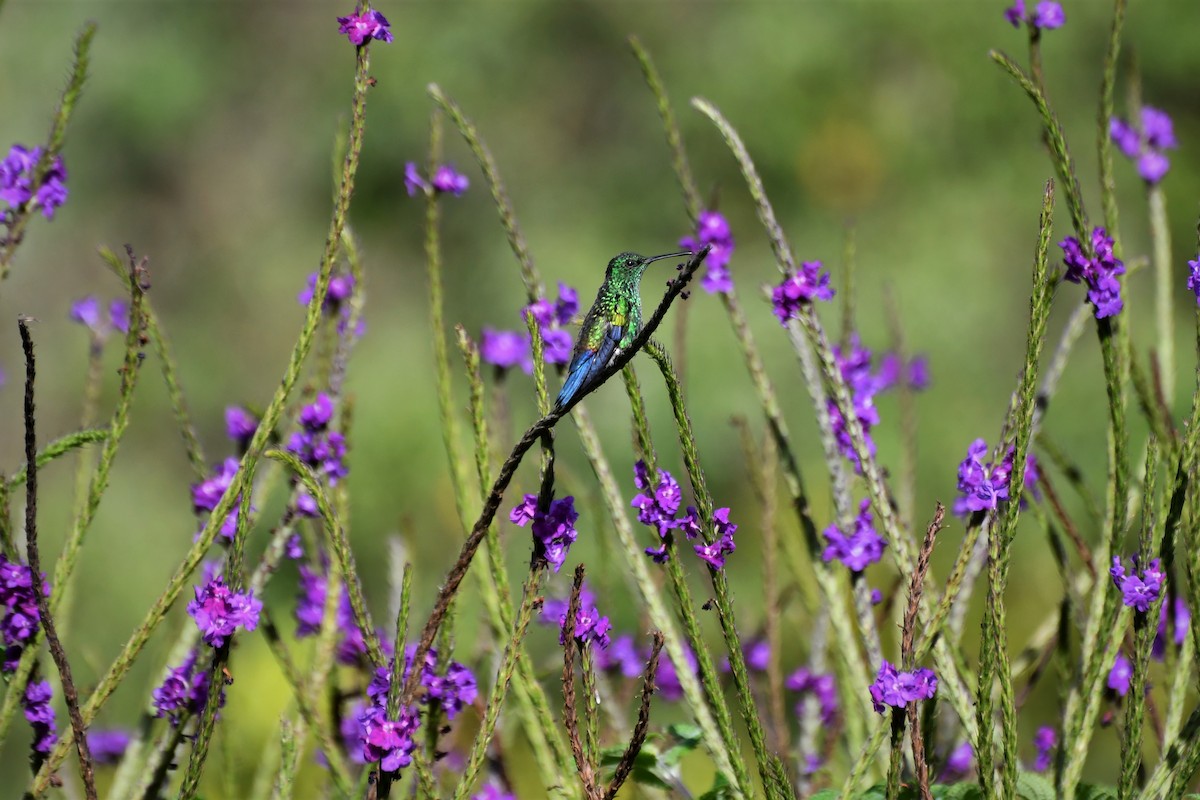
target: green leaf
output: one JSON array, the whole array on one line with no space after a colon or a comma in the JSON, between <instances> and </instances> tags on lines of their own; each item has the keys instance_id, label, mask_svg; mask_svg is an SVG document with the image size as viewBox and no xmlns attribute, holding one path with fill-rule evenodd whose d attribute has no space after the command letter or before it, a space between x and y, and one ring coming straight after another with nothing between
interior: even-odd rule
<instances>
[{"instance_id":1,"label":"green leaf","mask_svg":"<svg viewBox=\"0 0 1200 800\"><path fill-rule=\"evenodd\" d=\"M983 800L982 790L977 783L969 782L960 782L955 784L945 785L936 785L930 788L936 800Z\"/></svg>"},{"instance_id":2,"label":"green leaf","mask_svg":"<svg viewBox=\"0 0 1200 800\"><path fill-rule=\"evenodd\" d=\"M668 733L678 742L679 746L686 746L692 749L696 748L702 743L703 737L703 729L697 725L689 723L678 723L668 726Z\"/></svg>"},{"instance_id":3,"label":"green leaf","mask_svg":"<svg viewBox=\"0 0 1200 800\"><path fill-rule=\"evenodd\" d=\"M722 773L718 772L715 777L713 785L709 790L698 797L697 800L732 800L735 796L731 785Z\"/></svg>"},{"instance_id":4,"label":"green leaf","mask_svg":"<svg viewBox=\"0 0 1200 800\"><path fill-rule=\"evenodd\" d=\"M840 796L840 789L827 788L819 791L809 796L808 800L837 800Z\"/></svg>"},{"instance_id":5,"label":"green leaf","mask_svg":"<svg viewBox=\"0 0 1200 800\"><path fill-rule=\"evenodd\" d=\"M1084 784L1082 783L1077 786L1076 796L1077 800L1116 800L1118 796L1116 788L1110 786L1102 785ZM1190 795L1187 797L1196 797L1196 795Z\"/></svg>"},{"instance_id":6,"label":"green leaf","mask_svg":"<svg viewBox=\"0 0 1200 800\"><path fill-rule=\"evenodd\" d=\"M1018 774L1016 789L1017 795L1024 800L1056 800L1056 795L1053 785L1045 778L1039 774L1023 771Z\"/></svg>"}]
</instances>

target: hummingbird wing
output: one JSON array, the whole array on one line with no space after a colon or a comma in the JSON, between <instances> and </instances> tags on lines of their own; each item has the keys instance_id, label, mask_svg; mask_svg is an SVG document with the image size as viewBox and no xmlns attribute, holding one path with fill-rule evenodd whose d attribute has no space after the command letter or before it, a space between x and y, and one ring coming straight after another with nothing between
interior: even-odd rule
<instances>
[{"instance_id":1,"label":"hummingbird wing","mask_svg":"<svg viewBox=\"0 0 1200 800\"><path fill-rule=\"evenodd\" d=\"M623 308L615 308L606 320L595 320L601 325L589 327L589 320L585 319L563 386L556 400L555 409L563 408L576 396L590 386L613 357L625 333L627 318Z\"/></svg>"}]
</instances>

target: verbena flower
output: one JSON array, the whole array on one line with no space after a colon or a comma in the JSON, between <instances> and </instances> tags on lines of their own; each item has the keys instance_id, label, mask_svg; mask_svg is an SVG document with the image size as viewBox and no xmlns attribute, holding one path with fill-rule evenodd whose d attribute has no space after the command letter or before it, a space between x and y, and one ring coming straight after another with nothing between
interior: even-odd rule
<instances>
[{"instance_id":1,"label":"verbena flower","mask_svg":"<svg viewBox=\"0 0 1200 800\"><path fill-rule=\"evenodd\" d=\"M205 643L215 647L223 647L238 627L251 632L256 628L263 604L249 592L235 592L226 585L222 577L217 576L202 586L195 587L195 599L188 604L187 612L195 621Z\"/></svg>"},{"instance_id":2,"label":"verbena flower","mask_svg":"<svg viewBox=\"0 0 1200 800\"><path fill-rule=\"evenodd\" d=\"M878 391L884 391L900 384L902 379L912 391L921 391L929 387L930 381L929 365L928 358L923 355L914 356L905 364L899 355L893 352L888 352L881 357L877 376L878 386Z\"/></svg>"},{"instance_id":3,"label":"verbena flower","mask_svg":"<svg viewBox=\"0 0 1200 800\"><path fill-rule=\"evenodd\" d=\"M1177 148L1172 123L1168 115L1161 110L1146 106L1141 109L1141 126L1136 127L1123 119L1114 116L1110 121L1110 134L1113 141L1124 155L1135 162L1140 176L1149 184L1155 184L1162 180L1169 169L1170 164L1164 150Z\"/></svg>"},{"instance_id":4,"label":"verbena flower","mask_svg":"<svg viewBox=\"0 0 1200 800\"><path fill-rule=\"evenodd\" d=\"M416 745L412 737L420 725L419 714L414 709L400 709L396 719L389 719L385 708L369 705L357 716L361 733L362 755L365 763L379 763L383 772L395 772L410 764Z\"/></svg>"},{"instance_id":5,"label":"verbena flower","mask_svg":"<svg viewBox=\"0 0 1200 800\"><path fill-rule=\"evenodd\" d=\"M57 734L54 709L51 704L52 688L48 681L30 681L27 684L22 700L24 715L33 730L33 751L44 755L50 753L57 741Z\"/></svg>"},{"instance_id":6,"label":"verbena flower","mask_svg":"<svg viewBox=\"0 0 1200 800\"><path fill-rule=\"evenodd\" d=\"M730 508L718 508L713 513L713 525L718 538L711 543L698 543L692 546L699 557L715 569L724 569L726 557L734 552L736 548L733 535L739 527L728 520Z\"/></svg>"},{"instance_id":7,"label":"verbena flower","mask_svg":"<svg viewBox=\"0 0 1200 800\"><path fill-rule=\"evenodd\" d=\"M118 729L89 729L86 735L89 748L94 762L99 765L115 764L122 758L130 743L132 738L129 732Z\"/></svg>"},{"instance_id":8,"label":"verbena flower","mask_svg":"<svg viewBox=\"0 0 1200 800\"><path fill-rule=\"evenodd\" d=\"M571 358L573 349L573 341L569 331L562 327L570 323L578 309L578 296L576 290L568 285L560 282L558 286L559 297L553 304L545 297L521 309L523 317L526 312L531 314L537 323L540 335L543 341L543 357L545 362L551 364L568 364Z\"/></svg>"},{"instance_id":9,"label":"verbena flower","mask_svg":"<svg viewBox=\"0 0 1200 800\"><path fill-rule=\"evenodd\" d=\"M1076 283L1084 283L1088 286L1087 298L1093 304L1095 318L1099 319L1114 316L1122 310L1123 304L1120 292L1121 288L1118 277L1126 272L1123 262L1114 255L1112 238L1108 236L1104 228L1093 229L1091 240L1094 256L1088 258L1079 240L1074 237L1068 237L1058 244L1063 250L1066 270L1063 276L1066 280Z\"/></svg>"},{"instance_id":10,"label":"verbena flower","mask_svg":"<svg viewBox=\"0 0 1200 800\"><path fill-rule=\"evenodd\" d=\"M683 691L673 660L664 654L659 660L655 680L661 697L665 700L673 702L683 698ZM688 645L683 645L683 652L690 674L697 675L699 669L695 654Z\"/></svg>"},{"instance_id":11,"label":"verbena flower","mask_svg":"<svg viewBox=\"0 0 1200 800\"><path fill-rule=\"evenodd\" d=\"M1155 659L1162 660L1165 656L1168 640L1173 641L1176 646L1182 645L1190 630L1191 616L1186 601L1181 597L1177 596L1172 604L1165 602L1160 606L1160 618L1156 636L1152 645L1152 655ZM1168 614L1168 605L1172 605L1173 613Z\"/></svg>"},{"instance_id":12,"label":"verbena flower","mask_svg":"<svg viewBox=\"0 0 1200 800\"><path fill-rule=\"evenodd\" d=\"M109 303L107 317L102 313L100 301L94 296L89 295L72 303L68 315L70 319L86 327L96 339L104 340L113 331L127 333L129 326L129 307L128 302L118 298Z\"/></svg>"},{"instance_id":13,"label":"verbena flower","mask_svg":"<svg viewBox=\"0 0 1200 800\"><path fill-rule=\"evenodd\" d=\"M497 330L485 326L482 331L480 343L480 352L481 360L502 370L518 366L527 374L532 374L533 366L530 336L516 331Z\"/></svg>"},{"instance_id":14,"label":"verbena flower","mask_svg":"<svg viewBox=\"0 0 1200 800\"><path fill-rule=\"evenodd\" d=\"M543 514L538 507L538 497L534 494L527 494L521 503L514 507L510 514L510 520L521 527L531 523L534 545L534 560L547 562L557 573L565 561L568 552L578 535L575 525L579 515L575 510L573 495L551 501L549 509Z\"/></svg>"},{"instance_id":15,"label":"verbena flower","mask_svg":"<svg viewBox=\"0 0 1200 800\"><path fill-rule=\"evenodd\" d=\"M735 244L728 221L719 212L706 210L699 213L697 223L697 230L695 236L686 236L679 240L679 245L684 249L696 252L705 245L711 245L711 249L705 261L706 271L700 285L711 294L730 292L734 287L728 268Z\"/></svg>"},{"instance_id":16,"label":"verbena flower","mask_svg":"<svg viewBox=\"0 0 1200 800\"><path fill-rule=\"evenodd\" d=\"M472 796L471 800L517 800L515 794L505 791L500 787L492 783L488 783L480 791Z\"/></svg>"},{"instance_id":17,"label":"verbena flower","mask_svg":"<svg viewBox=\"0 0 1200 800\"><path fill-rule=\"evenodd\" d=\"M345 437L338 431L329 429L333 414L333 400L323 392L318 394L314 402L301 408L299 419L302 430L293 432L286 443L286 449L319 474L325 477L330 485L336 485L339 479L348 475L348 467L344 461L346 453Z\"/></svg>"},{"instance_id":18,"label":"verbena flower","mask_svg":"<svg viewBox=\"0 0 1200 800\"><path fill-rule=\"evenodd\" d=\"M967 457L960 463L958 471L958 491L963 495L956 499L953 508L953 514L960 516L968 516L974 512L994 509L998 507L1000 501L1009 499L1009 483L1012 467L1011 458L1006 458L997 463L984 463L989 453L985 439L980 438L973 441L968 448Z\"/></svg>"},{"instance_id":19,"label":"verbena flower","mask_svg":"<svg viewBox=\"0 0 1200 800\"><path fill-rule=\"evenodd\" d=\"M873 401L876 394L895 385L895 381L890 381L882 362L878 373L872 370L872 352L862 345L857 334L853 334L845 348L839 345L833 347L834 358L850 392L855 416L862 430L867 453L873 457L877 449L870 432L881 421ZM845 418L833 398L827 398L826 408L830 421L831 431L842 455L855 465L856 472L861 474L863 467L856 450Z\"/></svg>"},{"instance_id":20,"label":"verbena flower","mask_svg":"<svg viewBox=\"0 0 1200 800\"><path fill-rule=\"evenodd\" d=\"M0 553L0 642L3 646L1 672L11 672L16 669L23 650L39 631L40 619L33 583L32 570L26 565L8 560L4 555ZM42 577L42 590L44 595L49 596L50 586Z\"/></svg>"},{"instance_id":21,"label":"verbena flower","mask_svg":"<svg viewBox=\"0 0 1200 800\"><path fill-rule=\"evenodd\" d=\"M1057 733L1052 727L1042 726L1037 731L1034 737L1034 743L1037 753L1033 767L1035 772L1043 772L1049 769L1052 764L1055 750L1058 743Z\"/></svg>"},{"instance_id":22,"label":"verbena flower","mask_svg":"<svg viewBox=\"0 0 1200 800\"><path fill-rule=\"evenodd\" d=\"M815 673L804 667L800 667L785 679L785 688L800 693L801 698L794 708L797 716L803 715L804 696L811 694L818 700L822 724L829 725L833 723L839 711L839 704L835 680L832 674Z\"/></svg>"},{"instance_id":23,"label":"verbena flower","mask_svg":"<svg viewBox=\"0 0 1200 800\"><path fill-rule=\"evenodd\" d=\"M345 335L348 327L352 310L349 301L353 296L356 286L356 282L352 274L335 272L331 276L328 288L322 304L322 314L329 319L337 319L337 330L340 335ZM312 300L315 294L319 274L315 272L307 276L305 289L297 295L297 300L300 305L307 306ZM360 317L353 332L356 337L360 337L366 333L365 321Z\"/></svg>"},{"instance_id":24,"label":"verbena flower","mask_svg":"<svg viewBox=\"0 0 1200 800\"><path fill-rule=\"evenodd\" d=\"M632 636L628 634L622 634L614 638L607 649L596 651L594 655L597 669L604 671L612 671L619 672L623 677L630 678L639 677L644 669L649 656L638 648Z\"/></svg>"},{"instance_id":25,"label":"verbena flower","mask_svg":"<svg viewBox=\"0 0 1200 800\"><path fill-rule=\"evenodd\" d=\"M1027 22L1032 28L1050 30L1060 28L1065 24L1065 15L1060 4L1049 0L1037 3L1032 16L1027 16L1024 0L1016 0L1013 6L1009 7L1004 13L1006 18L1015 28L1019 28L1022 22Z\"/></svg>"},{"instance_id":26,"label":"verbena flower","mask_svg":"<svg viewBox=\"0 0 1200 800\"><path fill-rule=\"evenodd\" d=\"M860 505L860 511L854 522L852 530L844 532L836 525L831 525L822 533L828 543L822 554L822 559L827 563L834 560L840 561L854 573L862 572L867 566L880 560L887 542L875 531L869 498L863 499Z\"/></svg>"},{"instance_id":27,"label":"verbena flower","mask_svg":"<svg viewBox=\"0 0 1200 800\"><path fill-rule=\"evenodd\" d=\"M297 622L296 637L303 638L314 635L319 632L324 616L324 609L327 596L327 577L302 564L299 568L300 580L295 615ZM335 653L338 662L350 666L359 664L367 649L364 635L356 620L347 587L343 584L334 618L334 627L339 632ZM380 637L381 645L387 653L391 645L386 637Z\"/></svg>"},{"instance_id":28,"label":"verbena flower","mask_svg":"<svg viewBox=\"0 0 1200 800\"><path fill-rule=\"evenodd\" d=\"M772 291L773 311L782 324L786 325L789 320L798 317L801 307L816 300L830 301L836 292L829 287L830 277L828 272L821 272L822 265L820 261L802 262L800 269L787 277Z\"/></svg>"},{"instance_id":29,"label":"verbena flower","mask_svg":"<svg viewBox=\"0 0 1200 800\"><path fill-rule=\"evenodd\" d=\"M885 713L887 707L904 708L911 702L932 698L936 692L938 681L931 669L919 668L910 672L900 671L885 659L880 668L875 682L870 685L869 690L875 711L881 714Z\"/></svg>"},{"instance_id":30,"label":"verbena flower","mask_svg":"<svg viewBox=\"0 0 1200 800\"><path fill-rule=\"evenodd\" d=\"M211 477L192 486L193 509L195 513L203 515L215 510L225 492L231 484L239 468L238 458L231 457L224 460ZM241 504L240 494L236 501L224 520L220 529L220 536L226 540L232 540L236 532L237 520ZM202 531L197 531L195 538L199 538Z\"/></svg>"},{"instance_id":31,"label":"verbena flower","mask_svg":"<svg viewBox=\"0 0 1200 800\"><path fill-rule=\"evenodd\" d=\"M347 36L350 43L356 46L361 46L372 40L388 43L393 42L393 36L390 31L390 23L381 13L373 9L362 13L360 8L356 8L353 14L343 17L336 17L339 24L339 33Z\"/></svg>"},{"instance_id":32,"label":"verbena flower","mask_svg":"<svg viewBox=\"0 0 1200 800\"><path fill-rule=\"evenodd\" d=\"M1187 287L1193 292L1196 297L1198 305L1200 303L1200 254L1196 259L1188 261L1189 273L1187 280Z\"/></svg>"},{"instance_id":33,"label":"verbena flower","mask_svg":"<svg viewBox=\"0 0 1200 800\"><path fill-rule=\"evenodd\" d=\"M228 406L225 410L225 417L226 435L241 449L245 449L257 429L259 422L257 417L245 409L239 406Z\"/></svg>"},{"instance_id":34,"label":"verbena flower","mask_svg":"<svg viewBox=\"0 0 1200 800\"><path fill-rule=\"evenodd\" d=\"M452 165L442 165L436 171L430 182L433 189L441 193L450 193L457 197L462 195L469 187L469 180L465 175L456 171Z\"/></svg>"},{"instance_id":35,"label":"verbena flower","mask_svg":"<svg viewBox=\"0 0 1200 800\"><path fill-rule=\"evenodd\" d=\"M955 782L967 777L971 772L974 766L974 751L971 742L964 741L955 748L946 758L940 782L945 783Z\"/></svg>"},{"instance_id":36,"label":"verbena flower","mask_svg":"<svg viewBox=\"0 0 1200 800\"><path fill-rule=\"evenodd\" d=\"M1123 604L1143 613L1147 612L1153 602L1157 600L1165 582L1165 575L1162 571L1159 558L1152 559L1143 570L1138 567L1139 560L1137 556L1133 557L1131 570L1128 575L1120 557L1113 555L1110 573L1114 583L1121 592Z\"/></svg>"},{"instance_id":37,"label":"verbena flower","mask_svg":"<svg viewBox=\"0 0 1200 800\"><path fill-rule=\"evenodd\" d=\"M456 661L450 661L443 676L437 673L438 653L432 647L426 654L420 677L420 683L426 690L421 701L426 704L436 700L449 719L453 720L464 708L474 703L478 695L476 679L470 669ZM367 689L368 698L376 707L385 708L391 683L391 673L393 660L389 659L387 666L378 668ZM405 650L402 680L406 680L412 668L416 645L408 645Z\"/></svg>"},{"instance_id":38,"label":"verbena flower","mask_svg":"<svg viewBox=\"0 0 1200 800\"><path fill-rule=\"evenodd\" d=\"M1107 687L1123 698L1128 694L1132 673L1132 664L1119 650L1115 657L1114 662L1107 679Z\"/></svg>"},{"instance_id":39,"label":"verbena flower","mask_svg":"<svg viewBox=\"0 0 1200 800\"><path fill-rule=\"evenodd\" d=\"M585 606L581 605L578 611L573 628L573 635L577 643L581 646L592 645L592 649L609 647L610 641L609 632L612 626L608 617L600 614L596 606L590 604ZM565 645L568 625L565 611L560 620L560 645Z\"/></svg>"},{"instance_id":40,"label":"verbena flower","mask_svg":"<svg viewBox=\"0 0 1200 800\"><path fill-rule=\"evenodd\" d=\"M172 725L178 725L186 715L200 713L206 704L209 692L208 671L198 664L198 653L194 649L178 667L170 668L162 683L151 694L157 718L167 717ZM218 699L218 707L224 706L225 693L222 687Z\"/></svg>"},{"instance_id":41,"label":"verbena flower","mask_svg":"<svg viewBox=\"0 0 1200 800\"><path fill-rule=\"evenodd\" d=\"M5 223L11 223L15 210L32 203L31 207L40 209L46 220L52 219L57 209L64 204L68 196L68 190L66 185L67 175L61 156L56 157L36 187L34 181L36 167L43 154L42 148L36 147L30 150L19 144L13 144L10 149L8 156L0 162L0 200L9 205L9 210L0 216Z\"/></svg>"}]
</instances>

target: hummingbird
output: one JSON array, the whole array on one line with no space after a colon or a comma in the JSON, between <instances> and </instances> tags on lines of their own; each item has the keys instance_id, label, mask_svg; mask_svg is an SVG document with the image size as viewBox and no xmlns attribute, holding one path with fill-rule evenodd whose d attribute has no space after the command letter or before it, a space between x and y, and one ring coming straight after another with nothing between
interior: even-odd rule
<instances>
[{"instance_id":1,"label":"hummingbird","mask_svg":"<svg viewBox=\"0 0 1200 800\"><path fill-rule=\"evenodd\" d=\"M630 346L641 328L642 316L640 281L648 265L658 260L692 256L693 252L683 251L648 257L629 252L620 253L609 262L604 281L600 287L595 301L585 316L578 335L563 386L555 402L555 411L565 407L590 386L600 373L619 353Z\"/></svg>"}]
</instances>

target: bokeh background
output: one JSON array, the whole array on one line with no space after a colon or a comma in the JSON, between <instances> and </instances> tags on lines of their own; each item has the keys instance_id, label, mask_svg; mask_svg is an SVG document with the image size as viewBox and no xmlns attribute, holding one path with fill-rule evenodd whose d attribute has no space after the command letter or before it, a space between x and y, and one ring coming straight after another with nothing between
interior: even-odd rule
<instances>
[{"instance_id":1,"label":"bokeh background","mask_svg":"<svg viewBox=\"0 0 1200 800\"><path fill-rule=\"evenodd\" d=\"M659 2L650 3L383 3L397 41L373 47L366 140L351 217L367 265L367 331L348 376L356 407L351 461L353 541L376 615L388 607L388 535L400 534L417 569L415 609L424 611L460 540L438 428L420 232L423 205L402 189L403 163L424 158L431 105L424 87L436 80L474 118L497 160L533 253L547 281L567 281L589 302L608 258L622 250L665 252L688 230L657 116L625 39L636 32L654 56L672 96L701 190L730 218L738 244L731 266L803 456L821 526L830 515L812 415L789 345L757 288L777 278L769 249L733 160L711 125L686 103L695 94L712 99L741 131L799 257L831 265L836 287L848 229L857 241L859 328L868 347L886 349L885 295L895 297L910 348L929 355L934 385L918 399L920 515L954 495L956 465L973 437L995 438L1023 353L1030 268L1042 185L1052 173L1030 101L986 56L996 46L1025 61L1025 38L1003 21L1003 2ZM42 141L69 63L72 37L87 19L99 23L88 84L67 138L70 199L52 223L35 219L0 298L0 364L10 377L0 396L0 469L21 463L18 312L38 317L40 427L45 440L77 426L87 346L85 333L66 319L70 302L90 292L109 299L121 290L94 252L128 242L151 259L154 303L175 346L183 383L210 461L227 455L221 411L229 403L264 404L277 384L303 316L295 297L319 259L330 216L332 143L349 110L354 53L333 21L350 7L326 2L6 2L0 9L0 145ZM79 682L87 687L105 670L192 541L191 474L154 364L147 365L110 487L87 542L65 635ZM1195 366L1184 261L1193 255L1200 170L1196 83L1200 20L1189 0L1130 4L1118 97L1137 66L1146 102L1171 113L1181 145L1166 183L1178 281L1177 411L1184 408ZM742 526L731 568L742 626L752 632L762 623L757 516L731 415L758 420L758 406L719 301L697 290L689 303L686 383L712 490ZM517 327L524 292L478 170L458 135L447 133L447 154L473 181L467 196L443 203L448 319L476 335L482 326ZM1071 141L1093 216L1097 216L1095 110L1110 4L1066 0L1067 26L1044 36L1048 90ZM252 635L239 644L218 772L245 783L287 703L287 689L264 646ZM568 425L558 436L565 488L580 497L582 538L570 561L583 560L619 630L643 629L574 432ZM1094 490L1103 489L1105 412L1098 349L1089 331L1073 359L1046 427L1077 461ZM1017 646L1061 595L1043 535L1027 524L1015 544L1010 639ZM144 702L184 614L179 606L101 716L106 725L130 725ZM608 386L588 402L627 492L632 493L627 407L620 386ZM45 471L41 521L47 553L54 553L70 523L72 467L68 459ZM1131 164L1118 160L1121 226L1127 257L1148 252L1144 192ZM1139 347L1153 342L1149 274L1131 279L1129 313ZM680 472L661 387L643 371L664 465ZM894 397L880 400L883 423L875 434L884 464L899 465L899 413ZM491 673L476 620L463 613L459 639L462 655ZM1048 687L1023 714L1023 737L1055 719L1055 691ZM512 437L533 415L529 379L511 379ZM23 730L0 753L0 786L23 775ZM790 616L784 667L798 666L807 652L805 620ZM286 569L267 594L278 618L288 619L295 577ZM1116 735L1100 731L1091 773L1108 778ZM962 530L956 523L943 536L935 570L944 576ZM552 675L554 634L540 628L530 645ZM527 537L506 530L514 576L528 558ZM1067 285L1051 332L1055 337L1079 290ZM105 404L115 396L116 345L108 352ZM1065 209L1059 208L1055 239L1070 233ZM822 311L831 326L841 325L836 305ZM644 293L651 303L660 285L651 277Z\"/></svg>"}]
</instances>

